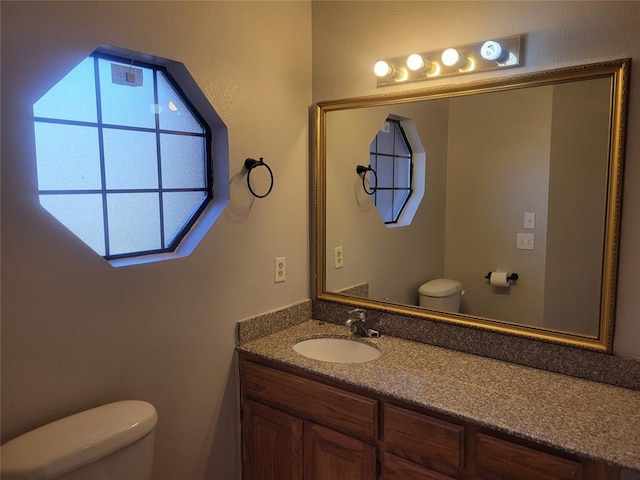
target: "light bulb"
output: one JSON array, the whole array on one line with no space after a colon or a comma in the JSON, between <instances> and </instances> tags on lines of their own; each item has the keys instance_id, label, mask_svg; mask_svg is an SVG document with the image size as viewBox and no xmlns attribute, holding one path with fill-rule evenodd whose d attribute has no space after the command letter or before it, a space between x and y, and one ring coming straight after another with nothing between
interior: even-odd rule
<instances>
[{"instance_id":1,"label":"light bulb","mask_svg":"<svg viewBox=\"0 0 640 480\"><path fill-rule=\"evenodd\" d=\"M427 72L427 76L430 77L438 76L440 74L441 70L441 66L437 62L433 62L432 61L430 70Z\"/></svg>"},{"instance_id":2,"label":"light bulb","mask_svg":"<svg viewBox=\"0 0 640 480\"><path fill-rule=\"evenodd\" d=\"M498 64L502 66L506 66L517 65L519 61L517 56L513 52L509 52L506 59L503 62L502 59L498 60Z\"/></svg>"},{"instance_id":3,"label":"light bulb","mask_svg":"<svg viewBox=\"0 0 640 480\"><path fill-rule=\"evenodd\" d=\"M503 50L501 46L498 42L494 41L486 41L482 46L480 51L483 58L490 61L498 61L503 58Z\"/></svg>"},{"instance_id":4,"label":"light bulb","mask_svg":"<svg viewBox=\"0 0 640 480\"><path fill-rule=\"evenodd\" d=\"M408 68L413 71L418 71L423 69L426 67L426 63L424 59L421 55L417 54L411 54L407 59L406 63Z\"/></svg>"},{"instance_id":5,"label":"light bulb","mask_svg":"<svg viewBox=\"0 0 640 480\"><path fill-rule=\"evenodd\" d=\"M447 48L442 54L441 58L444 65L449 67L456 66L461 63L461 57L459 53L456 49L452 48Z\"/></svg>"},{"instance_id":6,"label":"light bulb","mask_svg":"<svg viewBox=\"0 0 640 480\"><path fill-rule=\"evenodd\" d=\"M393 67L391 67L386 61L382 61L382 60L377 62L374 66L374 71L375 75L379 77L383 77L391 75L393 72Z\"/></svg>"},{"instance_id":7,"label":"light bulb","mask_svg":"<svg viewBox=\"0 0 640 480\"><path fill-rule=\"evenodd\" d=\"M407 80L409 76L409 74L408 70L404 68L400 68L395 71L395 75L394 76L395 80L399 82L403 82Z\"/></svg>"}]
</instances>

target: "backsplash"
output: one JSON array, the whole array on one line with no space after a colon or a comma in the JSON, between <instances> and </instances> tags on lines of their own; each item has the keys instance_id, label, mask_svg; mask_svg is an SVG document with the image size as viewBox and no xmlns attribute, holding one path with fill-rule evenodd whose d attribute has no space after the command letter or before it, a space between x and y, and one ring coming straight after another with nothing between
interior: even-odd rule
<instances>
[{"instance_id":1,"label":"backsplash","mask_svg":"<svg viewBox=\"0 0 640 480\"><path fill-rule=\"evenodd\" d=\"M372 321L372 326L383 334L402 338L526 366L640 391L640 360L608 354L542 341L432 320L368 310L368 319ZM347 317L351 306L316 300L309 300L237 322L237 344L243 344L312 319L338 324L342 324Z\"/></svg>"},{"instance_id":2,"label":"backsplash","mask_svg":"<svg viewBox=\"0 0 640 480\"><path fill-rule=\"evenodd\" d=\"M237 322L237 344L243 344L307 321L312 318L312 303L310 299L302 302L295 304Z\"/></svg>"},{"instance_id":3,"label":"backsplash","mask_svg":"<svg viewBox=\"0 0 640 480\"><path fill-rule=\"evenodd\" d=\"M390 335L420 342L540 369L636 390L640 390L640 360L578 348L470 327L463 326L427 319L368 310L367 317L372 322L372 326L382 334ZM313 319L342 324L352 306L317 300L313 304Z\"/></svg>"}]
</instances>

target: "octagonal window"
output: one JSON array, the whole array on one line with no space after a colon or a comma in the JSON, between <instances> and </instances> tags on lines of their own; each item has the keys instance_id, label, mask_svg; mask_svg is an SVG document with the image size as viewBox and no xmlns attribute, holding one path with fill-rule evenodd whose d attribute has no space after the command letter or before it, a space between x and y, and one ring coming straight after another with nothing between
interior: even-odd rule
<instances>
[{"instance_id":1,"label":"octagonal window","mask_svg":"<svg viewBox=\"0 0 640 480\"><path fill-rule=\"evenodd\" d=\"M33 106L38 182L40 204L93 250L115 265L147 262L189 254L220 213L228 199L228 153L226 128L182 64L164 59L140 54L111 47L102 47L79 64L40 98ZM220 187L214 199L214 179Z\"/></svg>"},{"instance_id":2,"label":"octagonal window","mask_svg":"<svg viewBox=\"0 0 640 480\"><path fill-rule=\"evenodd\" d=\"M424 194L425 171L426 157L422 144L412 120L390 114L383 123L370 145L370 165L374 172L375 185L373 189L373 201L384 223L389 227L402 226L410 224Z\"/></svg>"}]
</instances>

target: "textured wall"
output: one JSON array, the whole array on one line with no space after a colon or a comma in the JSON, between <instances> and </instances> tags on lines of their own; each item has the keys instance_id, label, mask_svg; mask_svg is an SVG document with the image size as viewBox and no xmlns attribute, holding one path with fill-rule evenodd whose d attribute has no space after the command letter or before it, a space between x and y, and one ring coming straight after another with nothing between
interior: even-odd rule
<instances>
[{"instance_id":1,"label":"textured wall","mask_svg":"<svg viewBox=\"0 0 640 480\"><path fill-rule=\"evenodd\" d=\"M239 478L237 386L234 357L235 321L308 298L308 107L311 102L311 6L305 2L1 2L2 39L2 441L48 421L108 401L130 398L148 400L158 408L155 479ZM229 127L231 198L228 208L189 258L115 269L90 250L38 206L31 107L41 94L100 44L110 44L182 61ZM276 184L270 197L251 202L242 173L244 158L263 156L273 169ZM287 256L287 282L276 284L272 281L275 256Z\"/></svg>"},{"instance_id":2,"label":"textured wall","mask_svg":"<svg viewBox=\"0 0 640 480\"><path fill-rule=\"evenodd\" d=\"M526 34L525 67L504 72L505 75L627 57L640 58L640 38L637 34L637 26L640 22L640 3L636 2L418 2L327 2L313 2L313 100L317 101L415 88L428 85L437 85L444 80L435 80L425 83L377 89L372 67L377 60L420 51L475 42L493 37ZM637 220L640 216L640 136L634 135L640 124L640 74L631 77L620 258L615 349L616 354L640 358L640 297L637 293L640 285L640 224ZM459 82L495 77L504 73L488 72L443 81Z\"/></svg>"}]
</instances>

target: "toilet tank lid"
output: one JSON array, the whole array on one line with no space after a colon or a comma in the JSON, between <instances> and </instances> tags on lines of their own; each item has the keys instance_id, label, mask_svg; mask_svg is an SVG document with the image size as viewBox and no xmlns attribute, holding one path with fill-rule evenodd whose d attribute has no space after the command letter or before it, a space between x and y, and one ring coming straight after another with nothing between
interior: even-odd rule
<instances>
[{"instance_id":1,"label":"toilet tank lid","mask_svg":"<svg viewBox=\"0 0 640 480\"><path fill-rule=\"evenodd\" d=\"M419 294L431 297L445 297L460 292L462 288L461 282L451 279L441 278L432 280L422 285L419 289Z\"/></svg>"},{"instance_id":2,"label":"toilet tank lid","mask_svg":"<svg viewBox=\"0 0 640 480\"><path fill-rule=\"evenodd\" d=\"M157 413L152 404L143 401L127 400L104 405L63 418L33 430L11 440L0 447L1 461L0 476L3 480L18 479L34 479L43 480L52 478L93 462L123 448L141 438L154 429L157 422Z\"/></svg>"}]
</instances>

